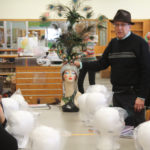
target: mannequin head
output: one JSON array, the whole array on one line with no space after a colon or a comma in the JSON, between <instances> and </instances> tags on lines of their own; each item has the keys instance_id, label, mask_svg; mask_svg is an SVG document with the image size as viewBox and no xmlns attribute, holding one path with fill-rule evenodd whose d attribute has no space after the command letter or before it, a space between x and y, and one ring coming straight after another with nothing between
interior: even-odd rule
<instances>
[{"instance_id":1,"label":"mannequin head","mask_svg":"<svg viewBox=\"0 0 150 150\"><path fill-rule=\"evenodd\" d=\"M76 75L75 71L71 70L65 70L63 76L64 81L69 82L74 82L76 79Z\"/></svg>"},{"instance_id":2,"label":"mannequin head","mask_svg":"<svg viewBox=\"0 0 150 150\"><path fill-rule=\"evenodd\" d=\"M68 64L67 64L63 66L61 70L62 75L62 79L65 81L69 82L73 82L74 81L78 78L79 72L76 66Z\"/></svg>"},{"instance_id":3,"label":"mannequin head","mask_svg":"<svg viewBox=\"0 0 150 150\"><path fill-rule=\"evenodd\" d=\"M137 150L141 148L143 150L149 150L150 148L150 121L147 121L141 124L136 128L135 127L134 133L134 137L136 145L136 148Z\"/></svg>"},{"instance_id":4,"label":"mannequin head","mask_svg":"<svg viewBox=\"0 0 150 150\"><path fill-rule=\"evenodd\" d=\"M64 96L62 98L61 102L62 110L65 112L75 112L79 111L78 107L77 98L78 91L77 90L77 86L78 72L79 74L77 67L74 65L67 64L63 66L61 70L63 82L63 85L64 89L63 87Z\"/></svg>"}]
</instances>

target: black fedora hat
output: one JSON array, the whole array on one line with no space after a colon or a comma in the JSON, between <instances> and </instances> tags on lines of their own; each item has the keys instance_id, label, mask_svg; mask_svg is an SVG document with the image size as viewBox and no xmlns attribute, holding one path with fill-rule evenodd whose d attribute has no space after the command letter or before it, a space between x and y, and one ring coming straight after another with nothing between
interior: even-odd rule
<instances>
[{"instance_id":1,"label":"black fedora hat","mask_svg":"<svg viewBox=\"0 0 150 150\"><path fill-rule=\"evenodd\" d=\"M110 22L115 23L113 22L119 21L128 23L132 25L134 25L133 21L132 23L131 20L131 16L130 12L127 11L122 9L119 9L113 19L114 20L110 20Z\"/></svg>"}]
</instances>

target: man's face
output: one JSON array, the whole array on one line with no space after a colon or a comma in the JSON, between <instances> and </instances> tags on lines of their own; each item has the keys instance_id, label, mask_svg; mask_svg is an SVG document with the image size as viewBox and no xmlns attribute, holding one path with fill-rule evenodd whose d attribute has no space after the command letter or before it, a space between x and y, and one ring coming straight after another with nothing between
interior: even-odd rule
<instances>
[{"instance_id":1,"label":"man's face","mask_svg":"<svg viewBox=\"0 0 150 150\"><path fill-rule=\"evenodd\" d=\"M125 37L128 33L130 31L131 25L127 23L118 21L114 22L114 27L116 35L117 38L121 39Z\"/></svg>"}]
</instances>

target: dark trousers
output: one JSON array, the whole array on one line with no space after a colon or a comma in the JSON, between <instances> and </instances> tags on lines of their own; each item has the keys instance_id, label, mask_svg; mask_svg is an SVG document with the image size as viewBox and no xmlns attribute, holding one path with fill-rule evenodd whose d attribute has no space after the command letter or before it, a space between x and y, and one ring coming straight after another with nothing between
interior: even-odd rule
<instances>
[{"instance_id":1,"label":"dark trousers","mask_svg":"<svg viewBox=\"0 0 150 150\"><path fill-rule=\"evenodd\" d=\"M149 89L149 93L146 100L145 101L145 106L150 107L150 91Z\"/></svg>"},{"instance_id":2,"label":"dark trousers","mask_svg":"<svg viewBox=\"0 0 150 150\"><path fill-rule=\"evenodd\" d=\"M137 97L135 93L114 93L113 98L113 105L116 107L120 107L124 108L127 112L128 113L128 117L125 120L125 124L128 125L136 127L137 126L141 123L145 121L145 112L144 108L141 112L135 112L134 110L134 106L136 97Z\"/></svg>"},{"instance_id":3,"label":"dark trousers","mask_svg":"<svg viewBox=\"0 0 150 150\"><path fill-rule=\"evenodd\" d=\"M96 84L95 83L95 72L89 70L83 69L81 69L79 73L78 84L78 88L79 92L84 93L84 80L87 73L88 73L89 84L92 85Z\"/></svg>"},{"instance_id":4,"label":"dark trousers","mask_svg":"<svg viewBox=\"0 0 150 150\"><path fill-rule=\"evenodd\" d=\"M17 142L15 138L6 131L2 126L1 124L0 127L0 150L17 150L18 148Z\"/></svg>"}]
</instances>

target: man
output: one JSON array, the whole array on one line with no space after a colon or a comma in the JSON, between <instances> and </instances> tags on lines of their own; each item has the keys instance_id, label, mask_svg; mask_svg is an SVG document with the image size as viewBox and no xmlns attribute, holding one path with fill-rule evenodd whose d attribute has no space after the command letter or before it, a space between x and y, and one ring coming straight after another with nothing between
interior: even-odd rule
<instances>
[{"instance_id":1,"label":"man","mask_svg":"<svg viewBox=\"0 0 150 150\"><path fill-rule=\"evenodd\" d=\"M127 126L128 125L136 126L145 121L144 107L145 99L147 98L150 80L150 55L148 49L148 45L144 39L134 34L130 31L131 27L134 23L131 20L131 15L129 11L123 10L118 10L113 20L109 20L114 24L115 34L116 32L116 38L112 39L105 50L100 60L94 62L90 62L82 63L83 69L90 69L94 71L97 71L105 69L109 66L111 66L111 82L113 86L113 105L115 106L124 108L128 112L128 116L125 121ZM79 62L75 62L75 65L79 66Z\"/></svg>"}]
</instances>

